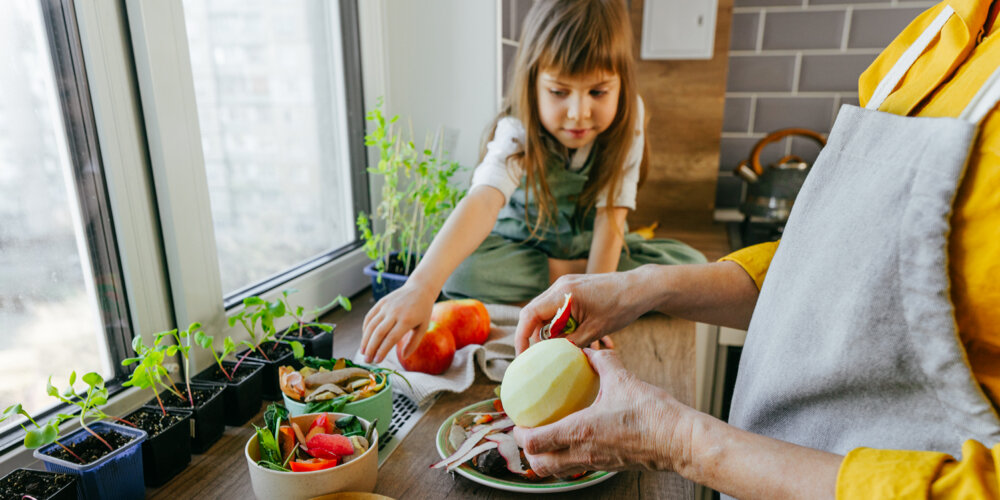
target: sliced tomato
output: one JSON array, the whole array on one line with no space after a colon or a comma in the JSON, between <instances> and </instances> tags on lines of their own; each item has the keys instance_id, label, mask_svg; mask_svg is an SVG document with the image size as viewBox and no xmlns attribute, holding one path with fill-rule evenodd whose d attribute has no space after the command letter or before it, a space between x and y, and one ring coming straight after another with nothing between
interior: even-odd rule
<instances>
[{"instance_id":1,"label":"sliced tomato","mask_svg":"<svg viewBox=\"0 0 1000 500\"><path fill-rule=\"evenodd\" d=\"M331 459L317 458L292 461L290 465L292 472L308 472L327 469L339 465L340 460L338 456Z\"/></svg>"},{"instance_id":2,"label":"sliced tomato","mask_svg":"<svg viewBox=\"0 0 1000 500\"><path fill-rule=\"evenodd\" d=\"M315 457L328 458L328 454L339 456L344 456L354 454L354 448L349 438L339 434L318 434L309 439L306 444L310 454Z\"/></svg>"}]
</instances>

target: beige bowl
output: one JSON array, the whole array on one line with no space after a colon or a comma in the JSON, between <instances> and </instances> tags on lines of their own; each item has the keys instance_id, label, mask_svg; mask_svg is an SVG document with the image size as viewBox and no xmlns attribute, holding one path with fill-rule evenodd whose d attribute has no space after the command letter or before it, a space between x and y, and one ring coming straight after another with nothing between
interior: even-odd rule
<instances>
[{"instance_id":1,"label":"beige bowl","mask_svg":"<svg viewBox=\"0 0 1000 500\"><path fill-rule=\"evenodd\" d=\"M378 434L375 430L370 448L358 458L330 469L308 472L284 472L271 470L257 465L259 450L256 434L249 439L245 448L245 456L248 464L253 491L258 499L275 499L304 500L335 492L372 492L375 487L378 469ZM320 414L307 414L290 418L303 429L308 429L313 421ZM348 415L340 413L329 413L331 418L337 419ZM368 429L370 422L359 417L364 429Z\"/></svg>"}]
</instances>

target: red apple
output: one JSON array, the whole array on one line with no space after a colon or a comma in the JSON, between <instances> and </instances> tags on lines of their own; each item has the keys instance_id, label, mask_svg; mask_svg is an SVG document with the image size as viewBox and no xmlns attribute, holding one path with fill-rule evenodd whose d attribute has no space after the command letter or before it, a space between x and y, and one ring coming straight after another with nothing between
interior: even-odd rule
<instances>
[{"instance_id":1,"label":"red apple","mask_svg":"<svg viewBox=\"0 0 1000 500\"><path fill-rule=\"evenodd\" d=\"M483 344L489 336L490 330L490 320L488 312L482 302L474 299L463 299L438 302L433 306L431 320L445 327L453 333L456 349L460 349L468 344Z\"/></svg>"},{"instance_id":2,"label":"red apple","mask_svg":"<svg viewBox=\"0 0 1000 500\"><path fill-rule=\"evenodd\" d=\"M403 348L408 343L413 334L412 332L406 334L402 340L396 345L396 353L404 369L436 375L445 372L451 364L456 350L455 341L451 332L446 328L432 322L417 348L410 356L403 358Z\"/></svg>"}]
</instances>

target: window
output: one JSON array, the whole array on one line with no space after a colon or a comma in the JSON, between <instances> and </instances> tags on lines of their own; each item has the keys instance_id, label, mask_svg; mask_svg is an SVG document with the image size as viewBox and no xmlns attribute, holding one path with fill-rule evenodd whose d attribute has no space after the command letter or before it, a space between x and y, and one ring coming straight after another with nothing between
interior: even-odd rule
<instances>
[{"instance_id":1,"label":"window","mask_svg":"<svg viewBox=\"0 0 1000 500\"><path fill-rule=\"evenodd\" d=\"M0 17L0 54L4 54L5 67L0 77L0 171L0 323L4 342L0 344L0 409L18 402L33 414L42 413L56 402L46 395L46 382L51 374L56 385L64 388L70 372L97 371L110 380L122 371L117 366L123 343L132 337L102 169L95 149L93 119L74 26L59 6L34 0L17 0L5 6L5 14ZM5 422L3 431L16 423Z\"/></svg>"}]
</instances>

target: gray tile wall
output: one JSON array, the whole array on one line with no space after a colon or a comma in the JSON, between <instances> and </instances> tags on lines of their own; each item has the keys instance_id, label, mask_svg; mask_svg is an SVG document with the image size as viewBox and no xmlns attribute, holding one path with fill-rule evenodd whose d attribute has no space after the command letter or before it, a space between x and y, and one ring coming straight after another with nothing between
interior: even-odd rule
<instances>
[{"instance_id":1,"label":"gray tile wall","mask_svg":"<svg viewBox=\"0 0 1000 500\"><path fill-rule=\"evenodd\" d=\"M734 0L725 109L721 146L716 208L734 208L738 205L742 181L731 174L737 164L748 156L752 147L769 132L788 127L801 127L828 133L841 104L858 104L856 80L881 51L912 19L938 2L934 1L878 0ZM763 163L773 162L787 154L796 154L812 162L818 153L818 148L811 140L792 138L767 146L760 157Z\"/></svg>"}]
</instances>

